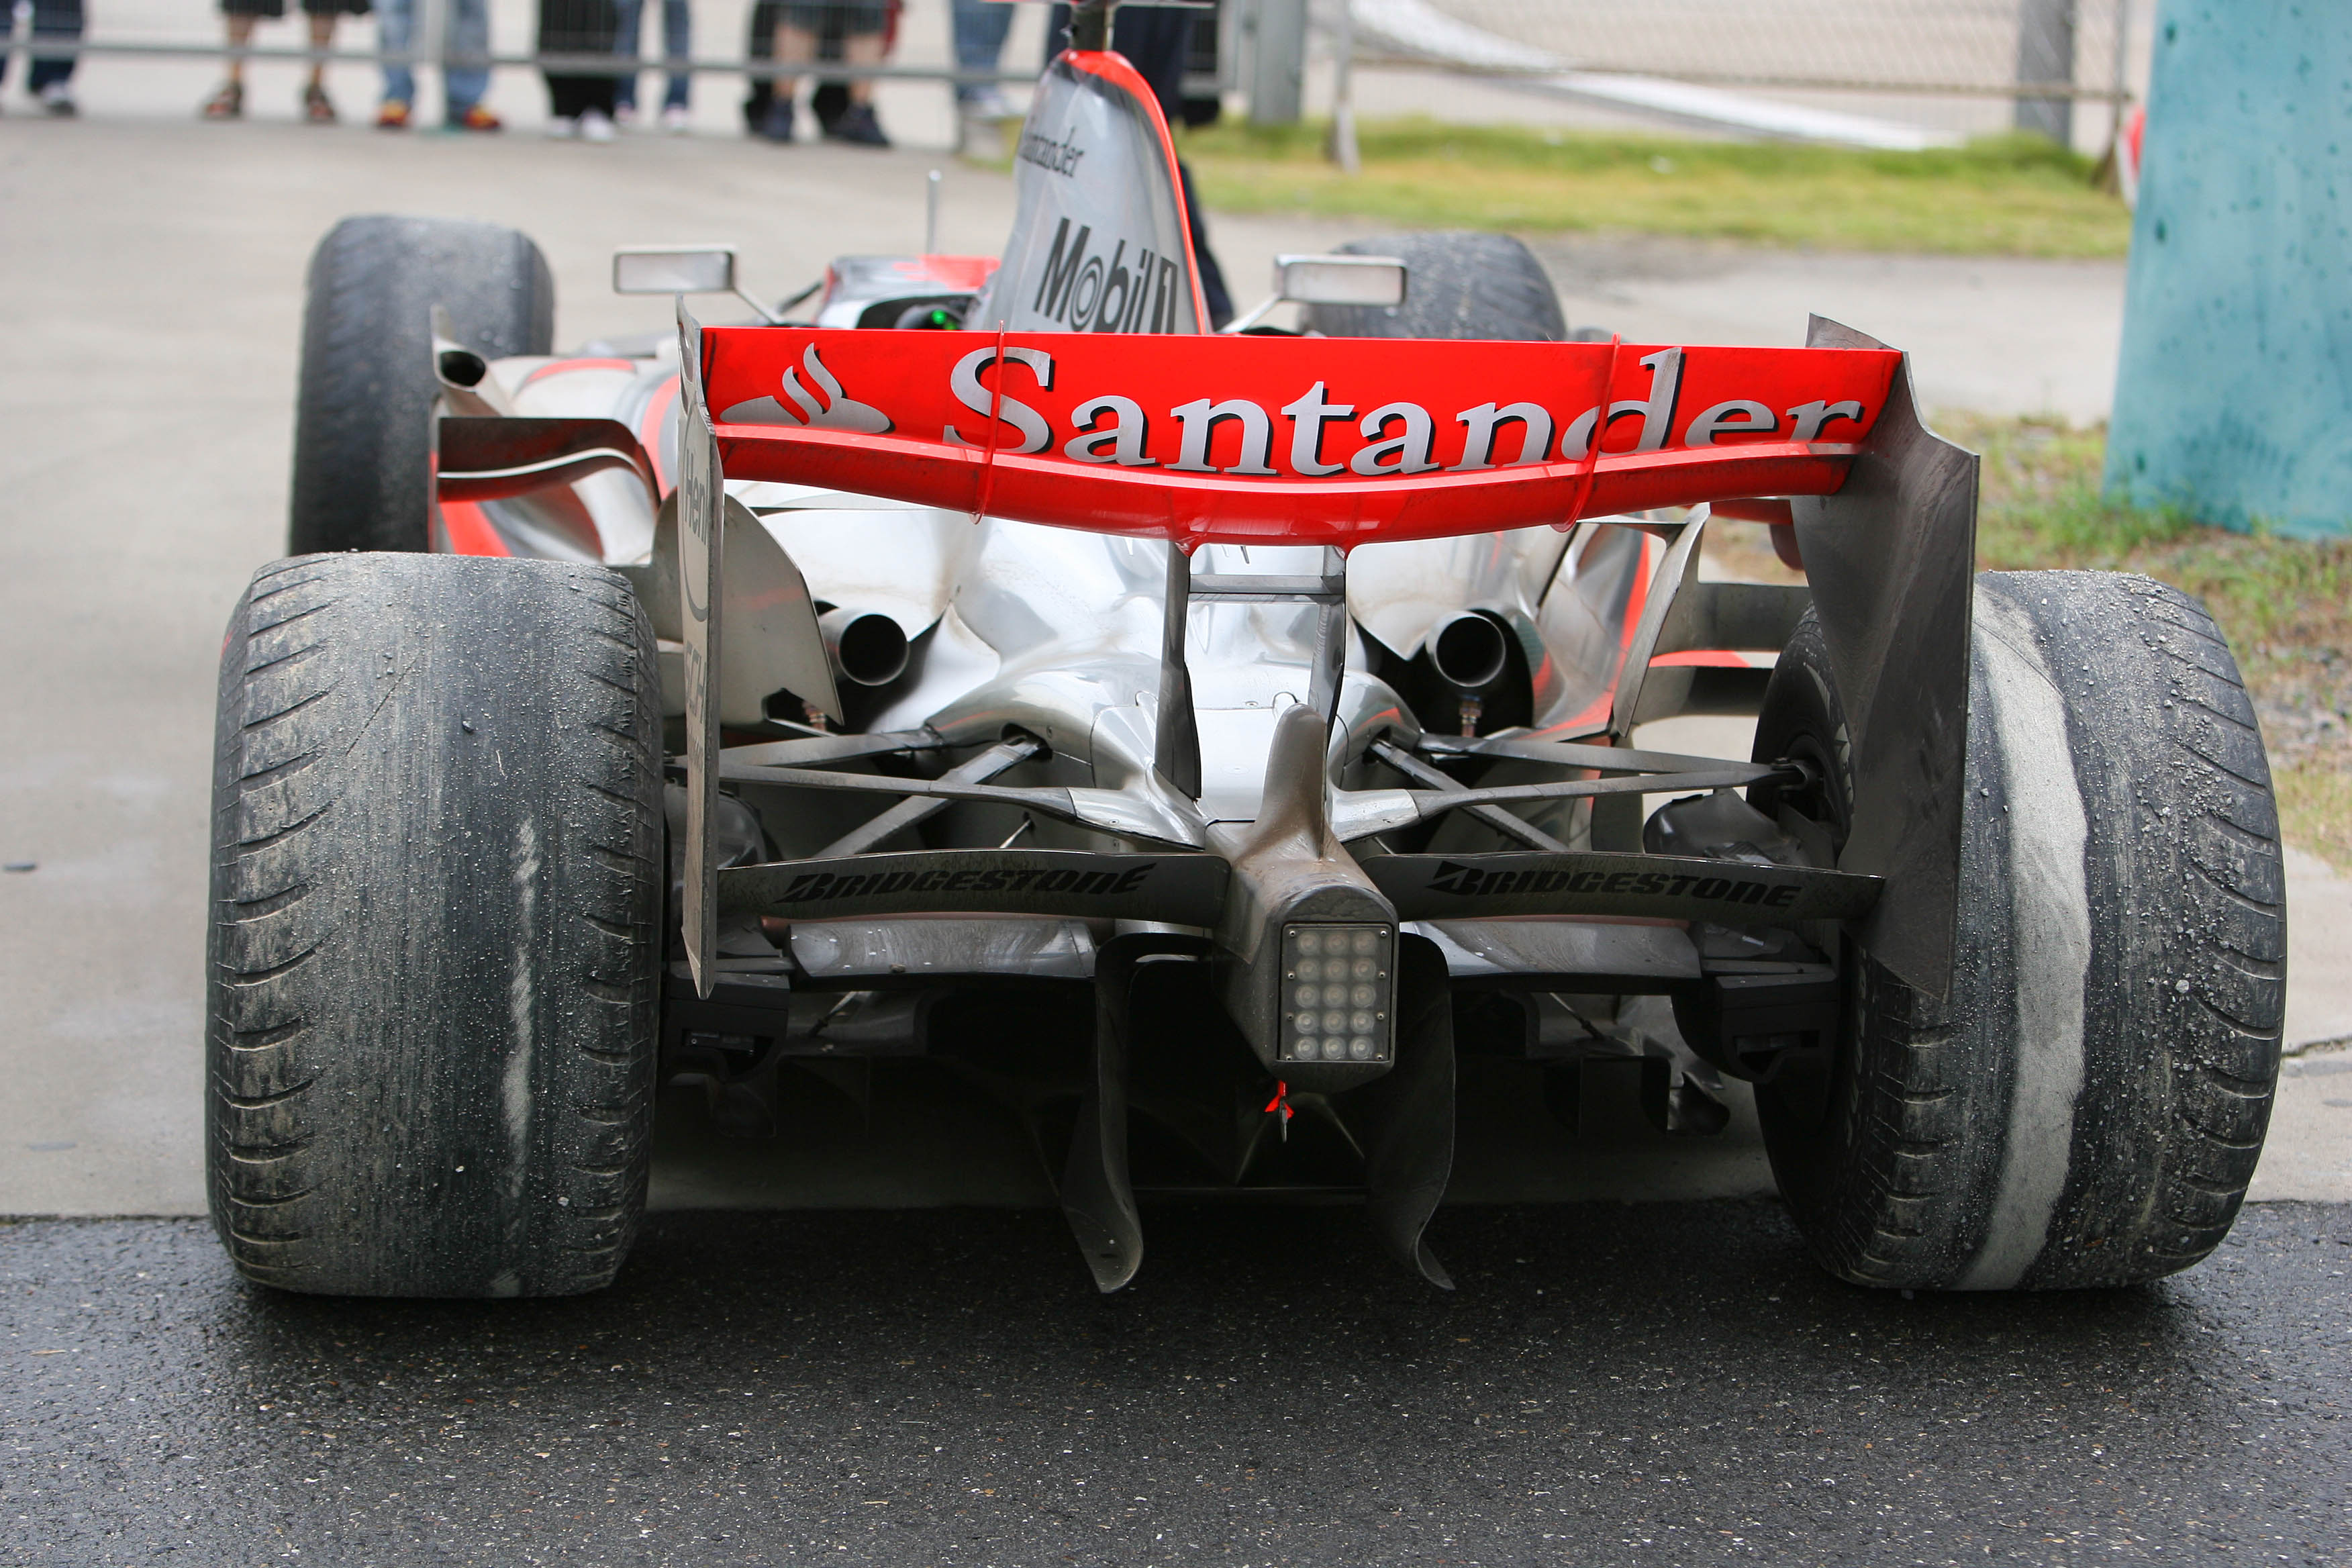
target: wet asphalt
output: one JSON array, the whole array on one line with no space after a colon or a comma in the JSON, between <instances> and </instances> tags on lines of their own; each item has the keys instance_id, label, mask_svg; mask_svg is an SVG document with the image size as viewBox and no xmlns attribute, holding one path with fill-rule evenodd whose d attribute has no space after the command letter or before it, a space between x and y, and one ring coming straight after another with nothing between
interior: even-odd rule
<instances>
[{"instance_id":1,"label":"wet asphalt","mask_svg":"<svg viewBox=\"0 0 2352 1568\"><path fill-rule=\"evenodd\" d=\"M0 1558L11 1563L1239 1564L2352 1561L2352 1207L2276 1205L2250 1209L2215 1258L2170 1282L2114 1294L1906 1299L1840 1286L1817 1271L1769 1202L1447 1210L1433 1234L1463 1288L1437 1294L1389 1265L1347 1208L1150 1208L1144 1274L1126 1296L1096 1298L1055 1215L1024 1211L658 1215L611 1293L555 1303L369 1303L288 1297L241 1285L194 1221L32 1221L0 1227Z\"/></svg>"}]
</instances>

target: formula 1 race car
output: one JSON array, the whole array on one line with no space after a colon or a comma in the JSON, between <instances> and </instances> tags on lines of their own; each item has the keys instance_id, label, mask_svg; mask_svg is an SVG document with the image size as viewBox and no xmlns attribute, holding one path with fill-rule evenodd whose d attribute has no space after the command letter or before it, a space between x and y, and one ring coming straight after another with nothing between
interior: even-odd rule
<instances>
[{"instance_id":1,"label":"formula 1 race car","mask_svg":"<svg viewBox=\"0 0 2352 1568\"><path fill-rule=\"evenodd\" d=\"M1003 257L842 258L803 322L698 326L688 296L738 290L731 252L695 247L624 252L617 284L676 297L677 331L554 356L550 274L530 240L489 225L370 216L338 226L310 267L289 557L259 571L231 619L220 677L209 967L209 1188L219 1233L247 1277L296 1291L398 1296L561 1295L612 1280L644 1211L656 1091L700 1091L717 1126L759 1133L795 1098L919 1069L1014 1110L1045 1162L1096 1283L1118 1289L1143 1259L1138 1191L1358 1194L1381 1242L1442 1286L1424 1232L1475 1121L1456 1122L1457 1083L1502 1082L1569 1122L1596 1066L1626 1069L1659 1129L1706 1134L1751 1092L1780 1192L1822 1265L1853 1282L1924 1289L2114 1286L2185 1268L2227 1234L2260 1153L2278 1060L2284 960L2281 854L2263 748L2230 651L2198 603L2144 577L1973 572L1977 459L1927 430L1902 353L1818 318L1801 349L1571 341L1535 257L1498 236L1410 236L1277 265L1304 331L1210 332L1168 131L1090 3L1041 84L1018 149L1016 223ZM1727 528L1764 528L1804 586L1709 579L1700 552ZM1643 750L1642 726L1686 713L1754 716L1748 756Z\"/></svg>"}]
</instances>

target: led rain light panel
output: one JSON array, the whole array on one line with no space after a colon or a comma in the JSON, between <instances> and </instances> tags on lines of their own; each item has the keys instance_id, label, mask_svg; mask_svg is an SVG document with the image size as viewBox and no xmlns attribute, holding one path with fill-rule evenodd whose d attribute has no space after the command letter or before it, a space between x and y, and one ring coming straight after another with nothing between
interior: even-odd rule
<instances>
[{"instance_id":1,"label":"led rain light panel","mask_svg":"<svg viewBox=\"0 0 2352 1568\"><path fill-rule=\"evenodd\" d=\"M1285 1061L1382 1062L1390 1058L1393 1006L1393 930L1383 924L1295 924L1285 927L1280 1056Z\"/></svg>"}]
</instances>

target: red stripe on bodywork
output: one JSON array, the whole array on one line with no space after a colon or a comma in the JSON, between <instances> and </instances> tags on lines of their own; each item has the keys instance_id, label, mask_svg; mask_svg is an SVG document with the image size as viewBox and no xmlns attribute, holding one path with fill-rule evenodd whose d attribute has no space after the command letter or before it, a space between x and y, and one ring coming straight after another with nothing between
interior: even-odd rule
<instances>
[{"instance_id":1,"label":"red stripe on bodywork","mask_svg":"<svg viewBox=\"0 0 2352 1568\"><path fill-rule=\"evenodd\" d=\"M634 374L640 367L637 362L617 358L584 358L555 361L536 369L527 375L522 384L526 387L549 375L585 370L607 370L619 371Z\"/></svg>"},{"instance_id":2,"label":"red stripe on bodywork","mask_svg":"<svg viewBox=\"0 0 2352 1568\"><path fill-rule=\"evenodd\" d=\"M444 500L438 504L449 552L462 555L504 557L512 553L477 502Z\"/></svg>"},{"instance_id":3,"label":"red stripe on bodywork","mask_svg":"<svg viewBox=\"0 0 2352 1568\"><path fill-rule=\"evenodd\" d=\"M1657 656L1650 661L1653 668L1670 667L1721 668L1745 668L1751 667L1747 659L1738 653L1719 650L1688 650Z\"/></svg>"},{"instance_id":4,"label":"red stripe on bodywork","mask_svg":"<svg viewBox=\"0 0 2352 1568\"><path fill-rule=\"evenodd\" d=\"M665 463L661 436L663 424L679 395L679 377L674 374L660 384L653 394L639 425L637 434L655 472L657 488L666 497L674 487L674 481Z\"/></svg>"},{"instance_id":5,"label":"red stripe on bodywork","mask_svg":"<svg viewBox=\"0 0 2352 1568\"><path fill-rule=\"evenodd\" d=\"M998 258L958 255L934 254L905 259L893 264L892 272L910 282L933 284L959 292L978 293L999 266Z\"/></svg>"},{"instance_id":6,"label":"red stripe on bodywork","mask_svg":"<svg viewBox=\"0 0 2352 1568\"><path fill-rule=\"evenodd\" d=\"M1619 664L1608 683L1588 708L1560 722L1530 732L1530 740L1578 740L1606 729L1623 665L1646 601L1650 572L1647 544L1637 553L1622 617Z\"/></svg>"},{"instance_id":7,"label":"red stripe on bodywork","mask_svg":"<svg viewBox=\"0 0 2352 1568\"><path fill-rule=\"evenodd\" d=\"M432 496L432 547L436 552L463 555L504 557L512 554L477 503L438 500L438 452L428 454L428 495Z\"/></svg>"}]
</instances>

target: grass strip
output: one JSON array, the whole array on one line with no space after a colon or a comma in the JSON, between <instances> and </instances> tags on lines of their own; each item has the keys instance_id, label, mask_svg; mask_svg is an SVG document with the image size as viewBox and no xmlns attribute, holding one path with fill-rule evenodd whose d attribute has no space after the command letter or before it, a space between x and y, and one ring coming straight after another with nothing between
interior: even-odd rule
<instances>
[{"instance_id":1,"label":"grass strip","mask_svg":"<svg viewBox=\"0 0 2352 1568\"><path fill-rule=\"evenodd\" d=\"M1573 132L1519 126L1466 126L1416 117L1366 122L1359 131L1363 173L1346 176L1321 156L1327 127L1226 124L1184 132L1180 145L1207 205L1217 210L1370 218L1412 227L1465 227L1531 232L1639 233L1797 247L2055 258L2119 258L2126 252L2131 218L2120 199L2094 188L2090 161L2036 136L1983 138L1961 147L1903 153Z\"/></svg>"},{"instance_id":2,"label":"grass strip","mask_svg":"<svg viewBox=\"0 0 2352 1568\"><path fill-rule=\"evenodd\" d=\"M2142 572L2201 598L2230 640L2262 718L2287 840L2352 871L2352 540L2308 541L2260 532L2242 534L2208 526L2182 513L2139 511L2110 504L2100 496L2105 429L2073 429L2057 421L1948 417L1941 422L1946 435L1985 454L1978 543L1980 564L1992 569L2087 568Z\"/></svg>"}]
</instances>

